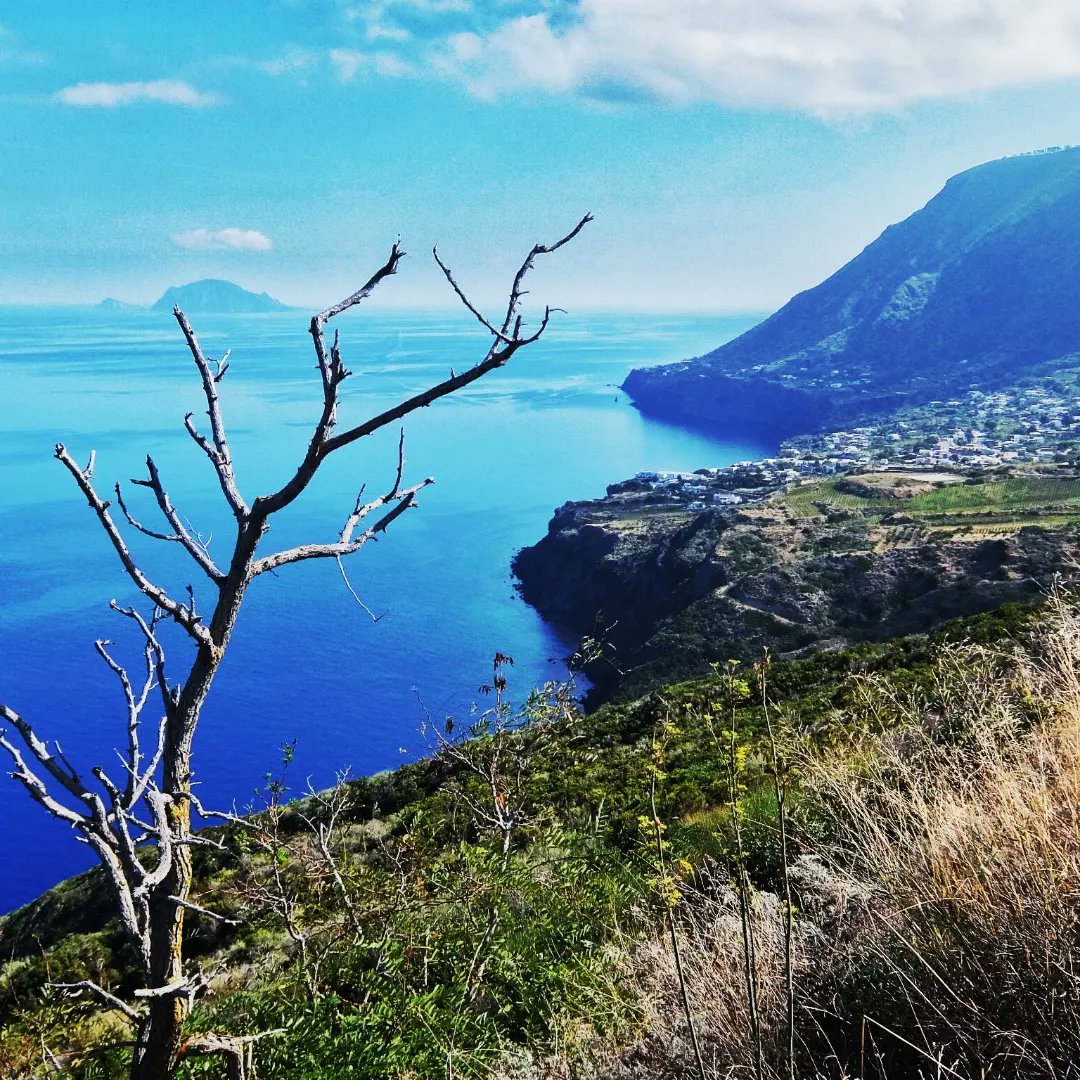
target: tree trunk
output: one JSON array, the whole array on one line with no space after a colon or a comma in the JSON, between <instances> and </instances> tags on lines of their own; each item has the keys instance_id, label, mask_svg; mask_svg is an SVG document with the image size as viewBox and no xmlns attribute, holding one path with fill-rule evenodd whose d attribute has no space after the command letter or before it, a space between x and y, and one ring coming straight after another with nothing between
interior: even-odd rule
<instances>
[{"instance_id":1,"label":"tree trunk","mask_svg":"<svg viewBox=\"0 0 1080 1080\"><path fill-rule=\"evenodd\" d=\"M189 1007L187 998L182 996L154 1000L147 1015L140 1028L136 1050L132 1061L131 1080L166 1080L173 1076L178 1063L178 1054L181 1042L183 1025L188 1015Z\"/></svg>"},{"instance_id":2,"label":"tree trunk","mask_svg":"<svg viewBox=\"0 0 1080 1080\"><path fill-rule=\"evenodd\" d=\"M213 645L199 647L176 707L168 720L163 765L163 789L172 799L168 810L173 852L171 871L151 896L150 989L165 987L184 982L182 947L185 909L172 898L187 901L192 881L191 830L191 763L192 743L201 710L232 633L249 580L250 568L259 541L266 529L264 519L241 524L229 574L222 586L209 628ZM191 1010L190 998L184 994L151 998L148 1012L139 1029L130 1080L169 1080L179 1063L184 1024Z\"/></svg>"},{"instance_id":3,"label":"tree trunk","mask_svg":"<svg viewBox=\"0 0 1080 1080\"><path fill-rule=\"evenodd\" d=\"M170 751L166 756L165 790L174 795L168 811L173 847L171 870L150 899L150 989L184 982L182 954L185 909L171 898L187 899L192 879L191 846L185 842L192 832L190 802L185 796L190 792L190 733L194 730L201 704L217 666L212 657L199 655L193 670L200 669L206 688L199 696L193 713L176 717L175 730L169 731ZM131 1080L168 1080L176 1069L184 1024L190 1011L190 997L181 993L172 996L151 998L148 1012L140 1027L132 1063Z\"/></svg>"},{"instance_id":4,"label":"tree trunk","mask_svg":"<svg viewBox=\"0 0 1080 1080\"><path fill-rule=\"evenodd\" d=\"M182 845L176 849L172 870L150 903L152 989L183 982L182 946L185 909L171 900L171 896L186 897L190 885L192 870L190 846ZM168 1080L176 1068L184 1024L190 1011L190 999L185 993L151 998L148 1011L140 1026L131 1071L131 1080ZM187 801L173 808L177 816L175 824L179 829L188 829L190 813Z\"/></svg>"}]
</instances>

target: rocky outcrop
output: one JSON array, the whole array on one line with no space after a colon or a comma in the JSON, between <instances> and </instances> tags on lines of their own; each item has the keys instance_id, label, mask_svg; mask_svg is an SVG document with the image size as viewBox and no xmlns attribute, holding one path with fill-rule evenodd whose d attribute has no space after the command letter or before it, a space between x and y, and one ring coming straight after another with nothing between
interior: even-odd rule
<instances>
[{"instance_id":1,"label":"rocky outcrop","mask_svg":"<svg viewBox=\"0 0 1080 1080\"><path fill-rule=\"evenodd\" d=\"M543 540L519 553L514 564L522 595L546 617L577 634L603 638L605 657L586 668L594 684L589 704L632 697L666 684L706 673L712 664L730 659L754 660L765 646L778 655L922 632L952 618L992 610L1007 602L1036 599L1057 575L1074 578L1080 565L1080 529L1020 525L1011 534L977 539L932 538L883 551L874 538L881 516L871 522L842 513L801 520L771 500L757 507L691 513L648 509L623 496L565 505L555 515Z\"/></svg>"},{"instance_id":2,"label":"rocky outcrop","mask_svg":"<svg viewBox=\"0 0 1080 1080\"><path fill-rule=\"evenodd\" d=\"M712 557L726 523L722 514L688 515L682 512L621 516L615 504L602 500L594 502L567 503L555 513L544 540L517 553L513 565L522 595L548 619L621 648L637 643L642 625L658 623L726 582L723 564Z\"/></svg>"}]
</instances>

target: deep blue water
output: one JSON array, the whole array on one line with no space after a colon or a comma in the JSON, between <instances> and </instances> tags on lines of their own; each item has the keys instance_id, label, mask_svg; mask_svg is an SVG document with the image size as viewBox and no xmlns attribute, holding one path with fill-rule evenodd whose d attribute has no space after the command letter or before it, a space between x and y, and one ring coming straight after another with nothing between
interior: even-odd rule
<instances>
[{"instance_id":1,"label":"deep blue water","mask_svg":"<svg viewBox=\"0 0 1080 1080\"><path fill-rule=\"evenodd\" d=\"M380 621L372 622L348 595L334 562L297 564L256 582L205 711L196 742L197 778L207 805L245 804L288 740L297 740L292 786L327 785L339 769L368 774L424 753L423 708L438 718L467 713L498 649L515 657L512 688L520 692L565 672L559 660L571 647L516 597L508 568L514 550L541 537L554 507L567 500L601 495L606 484L647 468L691 469L760 455L766 448L751 439L717 441L642 417L616 388L631 367L695 356L749 328L755 317L590 315L559 318L545 339L466 392L413 415L407 422L407 479L438 478L384 540L368 546L347 564L353 585ZM118 686L93 651L94 638L115 638L117 653L135 662L138 648L125 620L107 610L110 597L131 603L137 597L86 504L51 451L60 439L80 461L96 450L96 484L104 497L115 480L144 475L143 457L151 452L182 515L197 526L221 559L230 524L208 463L180 427L185 411L204 412L193 366L171 316L142 312L107 313L86 309L0 309L0 390L5 428L0 440L0 700L20 711L81 767L112 763L125 735ZM232 367L221 387L241 488L250 497L280 485L300 458L321 398L304 314L205 316L192 320L209 354L232 348ZM355 422L481 357L486 345L475 324L457 316L363 312L340 319L347 364L357 375L345 384L341 423ZM16 906L91 861L66 826L46 816L16 783L0 776L0 912ZM338 453L265 539L266 547L335 538L362 482L373 492L385 490L394 466L396 430ZM131 545L152 576L178 593L198 576L169 546L134 537ZM143 490L132 489L132 512L148 523L155 517ZM173 675L184 671L184 644L177 638L171 648Z\"/></svg>"}]
</instances>

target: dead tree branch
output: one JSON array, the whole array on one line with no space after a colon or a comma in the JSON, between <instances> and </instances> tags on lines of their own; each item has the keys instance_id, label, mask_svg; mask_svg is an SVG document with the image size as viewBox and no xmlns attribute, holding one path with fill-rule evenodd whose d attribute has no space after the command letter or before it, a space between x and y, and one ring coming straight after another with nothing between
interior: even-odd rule
<instances>
[{"instance_id":1,"label":"dead tree branch","mask_svg":"<svg viewBox=\"0 0 1080 1080\"><path fill-rule=\"evenodd\" d=\"M149 488L154 494L161 513L173 530L172 535L150 534L157 538L180 543L196 563L213 582L221 584L225 576L215 565L204 542L193 536L182 523L161 481L158 469L152 458L148 454L146 462L149 477L145 480L131 480L134 485ZM120 490L117 484L117 495L120 502ZM121 506L127 517L127 512L121 501Z\"/></svg>"},{"instance_id":2,"label":"dead tree branch","mask_svg":"<svg viewBox=\"0 0 1080 1080\"><path fill-rule=\"evenodd\" d=\"M569 243L594 219L592 213L586 213L572 230L552 245L535 245L518 270L511 288L507 311L502 327L501 333L505 335L509 332L512 324L516 324L521 301L525 293L522 286L527 275L533 269L536 257L540 255L554 253ZM514 331L514 338L518 338L518 332Z\"/></svg>"},{"instance_id":3,"label":"dead tree branch","mask_svg":"<svg viewBox=\"0 0 1080 1080\"><path fill-rule=\"evenodd\" d=\"M446 279L463 304L492 335L499 341L508 345L512 343L512 339L506 336L504 332L496 329L469 299L458 284L448 266L444 263L439 254L437 246L432 249L433 257Z\"/></svg>"},{"instance_id":4,"label":"dead tree branch","mask_svg":"<svg viewBox=\"0 0 1080 1080\"><path fill-rule=\"evenodd\" d=\"M225 1058L226 1066L226 1073L228 1080L251 1080L254 1076L252 1057L252 1049L255 1044L263 1039L283 1034L286 1029L275 1029L248 1036L229 1036L210 1033L193 1036L184 1041L180 1048L178 1061L189 1057L208 1056L220 1056Z\"/></svg>"},{"instance_id":5,"label":"dead tree branch","mask_svg":"<svg viewBox=\"0 0 1080 1080\"><path fill-rule=\"evenodd\" d=\"M50 983L52 987L73 995L77 995L84 992L91 993L111 1008L121 1012L130 1022L137 1023L140 1019L140 1015L122 1000L89 979L72 983Z\"/></svg>"},{"instance_id":6,"label":"dead tree branch","mask_svg":"<svg viewBox=\"0 0 1080 1080\"><path fill-rule=\"evenodd\" d=\"M109 503L100 499L92 485L89 472L79 468L62 443L55 446L55 455L68 470L83 493L116 552L125 571L137 588L159 608L166 612L200 644L208 644L210 640L209 632L200 622L191 610L168 596L165 590L151 582L134 561L124 540L109 512Z\"/></svg>"},{"instance_id":7,"label":"dead tree branch","mask_svg":"<svg viewBox=\"0 0 1080 1080\"><path fill-rule=\"evenodd\" d=\"M434 479L430 477L412 487L391 496L387 496L353 512L342 533L342 538L333 543L301 545L257 560L253 563L251 573L254 577L287 564L318 558L340 558L357 552L369 541L375 539L383 532L403 513L415 504L415 496L422 489L434 483ZM371 527L358 536L354 536L355 526L365 515L392 500L396 504Z\"/></svg>"},{"instance_id":8,"label":"dead tree branch","mask_svg":"<svg viewBox=\"0 0 1080 1080\"><path fill-rule=\"evenodd\" d=\"M217 388L218 383L228 365L225 361L214 373L185 315L179 307L174 307L173 313L180 327L199 372L211 427L213 448L189 426L189 431L204 450L214 467L223 493L231 509L238 520L247 515L248 507L237 488L230 449L225 430Z\"/></svg>"},{"instance_id":9,"label":"dead tree branch","mask_svg":"<svg viewBox=\"0 0 1080 1080\"><path fill-rule=\"evenodd\" d=\"M472 304L436 252L436 259L456 295L494 338L478 362L361 423L336 434L341 385L349 378L337 332L328 347L324 331L331 319L366 300L384 279L397 273L404 251L395 243L385 264L357 291L313 317L309 326L323 389L323 403L305 452L290 478L278 490L247 503L239 489L217 389L229 366L228 353L219 361L207 358L184 312L173 311L199 374L210 430L209 438L199 432L189 412L183 426L211 463L237 528L232 550L220 569L202 538L180 518L151 456L146 458L147 477L131 483L150 490L168 529L148 527L132 513L117 483L114 497L127 526L148 538L180 546L213 585L206 621L196 609L194 588L188 584L186 604L153 581L136 562L106 502L93 485L94 453L82 469L60 443L54 451L88 502L130 581L154 606L149 619L114 600L109 606L136 625L142 640L142 669L135 675L116 658L107 639L95 641L96 652L120 684L126 722L126 748L120 755L124 783L116 783L100 765L89 770L90 784L14 710L0 703L0 721L14 731L0 730L0 746L13 762L11 774L37 803L68 826L97 853L116 899L122 926L140 961L142 986L133 991L137 1009L89 981L65 987L72 992L91 992L138 1027L131 1069L132 1080L169 1080L187 1055L221 1054L234 1078L250 1076L251 1045L268 1034L239 1038L205 1034L183 1041L183 1027L196 996L207 988L203 976L184 972L183 929L187 911L231 922L191 900L193 833L191 811L251 826L236 815L207 813L193 792L192 744L201 711L230 640L248 587L259 575L285 565L326 557L340 561L384 533L417 499L432 477L405 487L404 431L399 434L394 482L384 495L365 503L362 489L335 542L305 544L262 556L258 549L274 515L300 497L327 456L480 379L544 335L553 309L546 308L535 332L522 333L523 283L537 256L559 250L592 219L589 214L555 244L534 246L514 278L501 331ZM195 653L185 677L170 687L158 625L167 617L190 637ZM490 774L496 826L507 836L522 821ZM330 847L330 833L318 831L319 851L348 903L348 889ZM142 719L152 699L162 706L151 749L143 747ZM358 917L349 911L358 933Z\"/></svg>"}]
</instances>

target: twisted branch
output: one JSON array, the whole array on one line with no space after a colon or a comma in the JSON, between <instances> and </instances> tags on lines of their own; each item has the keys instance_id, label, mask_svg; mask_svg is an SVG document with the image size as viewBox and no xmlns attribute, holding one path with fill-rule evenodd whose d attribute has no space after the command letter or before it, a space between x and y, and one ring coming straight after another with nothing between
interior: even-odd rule
<instances>
[{"instance_id":1,"label":"twisted branch","mask_svg":"<svg viewBox=\"0 0 1080 1080\"><path fill-rule=\"evenodd\" d=\"M340 558L357 552L369 541L375 539L383 532L403 513L415 504L416 493L435 482L430 477L417 484L393 495L385 496L364 507L358 506L347 522L341 539L334 543L300 545L257 560L252 565L251 574L253 578L283 565L319 558ZM396 504L370 528L354 538L353 531L357 522L369 512L391 501Z\"/></svg>"},{"instance_id":2,"label":"twisted branch","mask_svg":"<svg viewBox=\"0 0 1080 1080\"><path fill-rule=\"evenodd\" d=\"M74 983L49 983L53 988L62 990L74 996L84 992L92 993L111 1008L120 1012L129 1020L136 1024L140 1019L140 1014L133 1009L123 1001L96 983L90 980L82 980Z\"/></svg>"},{"instance_id":3,"label":"twisted branch","mask_svg":"<svg viewBox=\"0 0 1080 1080\"><path fill-rule=\"evenodd\" d=\"M62 444L58 443L55 448L55 455L71 474L93 510L117 554L126 573L140 591L166 612L200 644L210 644L210 634L190 609L169 597L165 590L151 582L134 561L125 542L109 512L109 503L100 499L94 489L88 472L80 469Z\"/></svg>"},{"instance_id":4,"label":"twisted branch","mask_svg":"<svg viewBox=\"0 0 1080 1080\"><path fill-rule=\"evenodd\" d=\"M247 515L248 507L237 488L231 454L223 422L217 384L227 368L227 361L220 362L216 372L212 371L193 330L182 310L178 306L173 308L173 314L180 327L199 372L208 409L207 414L210 420L213 446L197 433L190 421L190 413L185 419L185 424L189 432L204 451L213 465L223 493L235 517L239 520Z\"/></svg>"},{"instance_id":5,"label":"twisted branch","mask_svg":"<svg viewBox=\"0 0 1080 1080\"><path fill-rule=\"evenodd\" d=\"M121 498L120 485L116 485L117 499L129 522L141 531L156 539L180 543L197 564L211 580L220 585L225 575L216 567L205 544L191 534L183 524L161 481L159 472L152 457L147 455L146 462L149 477L145 480L130 480L133 485L149 488L154 494L160 510L173 531L171 535L159 534L145 529L131 518Z\"/></svg>"}]
</instances>

